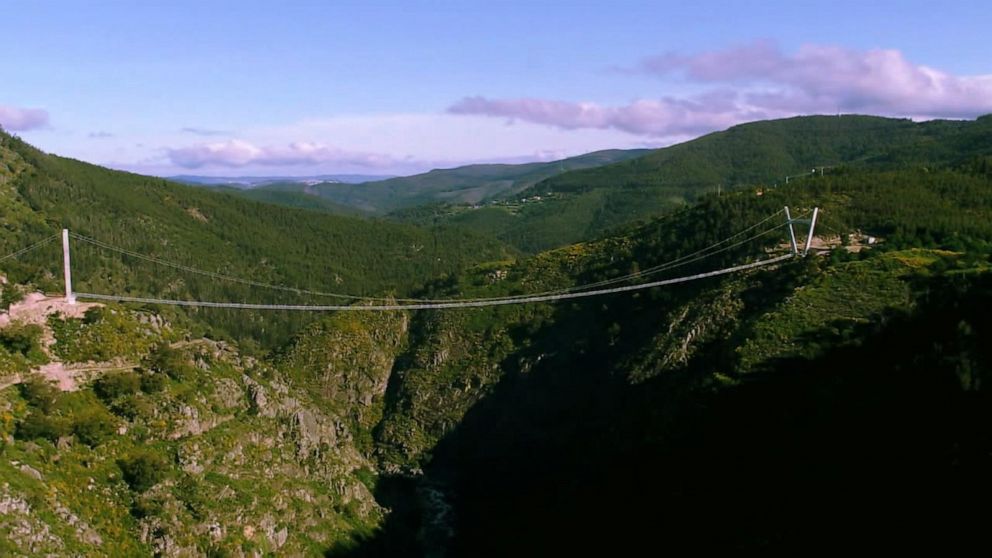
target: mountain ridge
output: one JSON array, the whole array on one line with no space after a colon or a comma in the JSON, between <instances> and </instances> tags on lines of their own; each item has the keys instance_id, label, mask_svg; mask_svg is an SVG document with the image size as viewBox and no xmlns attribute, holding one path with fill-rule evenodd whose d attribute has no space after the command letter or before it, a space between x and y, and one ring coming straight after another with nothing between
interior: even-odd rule
<instances>
[{"instance_id":1,"label":"mountain ridge","mask_svg":"<svg viewBox=\"0 0 992 558\"><path fill-rule=\"evenodd\" d=\"M278 189L284 192L301 193L320 197L336 204L353 207L360 212L380 215L399 209L435 202L477 203L490 199L512 195L553 174L576 168L584 168L642 155L649 150L626 150L612 149L594 152L551 162L474 164L448 168L433 169L425 173L366 182L354 185L334 183L297 184L292 182L280 181L260 186L260 188ZM278 197L270 198L278 202Z\"/></svg>"},{"instance_id":2,"label":"mountain ridge","mask_svg":"<svg viewBox=\"0 0 992 558\"><path fill-rule=\"evenodd\" d=\"M694 202L706 194L732 191L739 188L770 188L811 173L814 168L827 173L841 167L892 168L913 164L937 166L953 164L992 153L992 119L987 116L973 120L913 122L909 120L871 116L845 115L837 116L805 116L743 124L668 147L657 149L637 158L547 178L519 194L527 203L510 202L471 212L460 206L415 208L394 214L396 220L424 224L448 223L483 231L528 253L594 238L635 221L656 217Z\"/></svg>"},{"instance_id":3,"label":"mountain ridge","mask_svg":"<svg viewBox=\"0 0 992 558\"><path fill-rule=\"evenodd\" d=\"M21 383L0 389L1 502L17 522L0 522L1 550L152 555L301 553L334 556L614 555L655 548L660 551L807 550L811 541L830 547L875 546L891 549L974 545L984 532L971 510L989 497L992 354L985 340L992 328L992 161L983 123L970 132L952 123L918 143L881 153L877 164L840 166L774 186L763 184L699 195L659 218L618 224L607 236L585 229L586 240L526 257L468 236L282 208L44 156L0 135L0 214L11 233L0 239L5 254L66 223L117 245L240 277L317 286L355 265L346 285L364 284L363 294L431 299L489 298L692 275L788 253L783 206L797 219L820 207L814 255L732 275L563 303L392 313L337 312L294 323L291 314L203 313L187 316L150 305L108 305L77 316L50 316L42 327L0 327L0 366L17 367ZM109 290L243 302L253 291L223 288L73 245L86 281ZM36 257L4 261L3 304L39 285L58 290L60 254L55 244ZM91 361L135 368L99 372L73 392L60 392L27 372L48 358L72 364ZM371 246L382 250L370 256L352 253Z\"/></svg>"},{"instance_id":4,"label":"mountain ridge","mask_svg":"<svg viewBox=\"0 0 992 558\"><path fill-rule=\"evenodd\" d=\"M391 175L330 174L322 174L318 175L286 176L218 176L196 175L176 175L164 177L171 181L192 185L213 186L229 186L249 189L273 183L306 183L313 184L322 182L343 183L360 183L391 178Z\"/></svg>"}]
</instances>

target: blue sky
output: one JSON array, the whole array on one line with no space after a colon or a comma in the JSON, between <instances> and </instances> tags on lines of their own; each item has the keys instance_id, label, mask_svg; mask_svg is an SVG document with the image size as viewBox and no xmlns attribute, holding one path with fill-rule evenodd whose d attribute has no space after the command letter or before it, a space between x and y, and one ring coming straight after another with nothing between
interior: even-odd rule
<instances>
[{"instance_id":1,"label":"blue sky","mask_svg":"<svg viewBox=\"0 0 992 558\"><path fill-rule=\"evenodd\" d=\"M28 2L0 0L5 55L0 63L0 123L45 150L119 168L157 174L306 174L323 172L405 173L468 162L542 160L600 149L667 145L742 121L807 113L862 112L919 118L944 117L965 118L992 111L992 63L988 54L992 12L981 2L759 2L153 2Z\"/></svg>"}]
</instances>

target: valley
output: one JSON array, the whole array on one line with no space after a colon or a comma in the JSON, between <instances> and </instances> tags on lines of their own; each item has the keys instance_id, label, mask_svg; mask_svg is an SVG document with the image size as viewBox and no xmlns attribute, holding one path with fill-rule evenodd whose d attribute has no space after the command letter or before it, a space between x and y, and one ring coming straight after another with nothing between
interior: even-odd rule
<instances>
[{"instance_id":1,"label":"valley","mask_svg":"<svg viewBox=\"0 0 992 558\"><path fill-rule=\"evenodd\" d=\"M985 386L992 366L987 309L992 293L992 120L914 122L898 119L845 116L798 118L742 125L669 148L589 159L596 164L563 171L539 165L512 179L504 167L477 169L472 182L452 172L350 186L410 191L410 199L383 193L390 206L322 197L360 212L181 185L163 179L113 171L40 151L13 135L0 134L0 275L0 479L0 553L14 555L400 556L625 555L649 546L665 553L785 550L872 548L965 548L984 533L971 510L991 494L986 483L992 406ZM64 228L72 230L75 293L105 293L119 299L62 303L62 246L48 239ZM814 208L819 215L809 256L792 256L783 207L790 207L801 246ZM134 302L145 298L223 302L252 308L190 307ZM545 298L524 304L487 303L613 289L596 296ZM268 305L352 307L325 312L266 309ZM486 304L434 308L438 301ZM461 192L438 205L440 191Z\"/></svg>"}]
</instances>

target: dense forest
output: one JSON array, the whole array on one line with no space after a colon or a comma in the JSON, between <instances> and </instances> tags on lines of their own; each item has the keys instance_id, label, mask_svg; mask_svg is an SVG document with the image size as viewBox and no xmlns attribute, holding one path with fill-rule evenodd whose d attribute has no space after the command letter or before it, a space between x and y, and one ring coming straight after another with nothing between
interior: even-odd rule
<instances>
[{"instance_id":1,"label":"dense forest","mask_svg":"<svg viewBox=\"0 0 992 558\"><path fill-rule=\"evenodd\" d=\"M891 548L940 545L962 525L976 528L967 511L986 491L981 471L989 447L988 402L980 387L992 360L975 345L988 325L979 312L989 294L992 184L983 158L970 156L937 165L840 166L775 187L757 185L735 193L706 195L691 208L594 242L547 252L509 268L505 280L492 286L485 269L439 284L431 294L470 296L493 292L512 294L611 278L693 254L788 205L798 214L816 205L822 209L820 236L835 247L828 257L803 260L776 271L553 307L500 309L415 315L411 332L415 348L397 357L395 390L387 393L385 417L375 433L386 468L425 469L411 489L404 474L380 479L379 498L401 510L388 518L380 533L354 548L352 555L390 555L418 545L427 552L446 547L453 555L540 555L557 551L585 555L633 552L647 545L663 550L802 549L814 538L827 548L861 544ZM678 276L786 249L784 229L658 276ZM425 359L424 347L444 346L448 357L440 365ZM878 236L879 244L859 251L852 246L856 236ZM419 512L403 506L414 492L421 495ZM964 547L976 541L972 531L950 543ZM447 494L447 513L428 495ZM904 526L911 525L918 537L897 538ZM441 403L421 404L423 394L436 394ZM455 514L453 523L437 522L438 513Z\"/></svg>"},{"instance_id":2,"label":"dense forest","mask_svg":"<svg viewBox=\"0 0 992 558\"><path fill-rule=\"evenodd\" d=\"M380 215L436 203L452 203L475 204L495 199L510 198L546 178L575 170L599 166L638 157L647 153L645 149L599 151L556 161L515 164L479 164L432 170L426 173L353 184L327 182L310 185L295 183L278 183L233 192L239 195L282 205L298 206L306 198L326 203L322 208L339 212L348 210Z\"/></svg>"},{"instance_id":3,"label":"dense forest","mask_svg":"<svg viewBox=\"0 0 992 558\"><path fill-rule=\"evenodd\" d=\"M0 239L0 249L8 253L67 228L74 233L145 255L210 272L301 289L358 296L401 296L432 277L481 261L500 259L510 253L498 243L470 231L448 227L424 228L273 206L148 177L115 171L42 153L17 138L0 134L0 144L8 170L3 187L9 189L3 200L4 221L11 232ZM296 303L311 302L315 299L284 291L273 291L181 272L82 243L75 243L74 270L76 291L187 299ZM207 310L197 322L217 335L253 340L269 347L285 342L306 317L295 315L267 316L261 329L262 316ZM14 282L34 281L47 291L60 289L60 246L53 245L3 269Z\"/></svg>"},{"instance_id":4,"label":"dense forest","mask_svg":"<svg viewBox=\"0 0 992 558\"><path fill-rule=\"evenodd\" d=\"M435 298L493 297L681 277L790 253L784 206L789 206L800 243L805 241L813 208L820 208L812 253L751 271L634 292L560 302L472 309L294 316L223 311L181 313L152 305L108 306L76 318L53 316L44 325L0 329L0 361L22 373L47 361L122 366L66 393L31 379L0 391L1 472L13 480L2 497L44 511L34 532L51 532L77 553L389 556L611 555L643 552L753 551L962 549L985 543L980 517L971 511L990 494L986 473L992 445L988 306L992 297L992 179L988 120L920 123L863 117L815 117L746 125L600 170L568 172L534 188L552 188L550 202L480 208L424 206L404 212L407 224L278 207L41 154L15 138L4 135L0 170L6 254L63 226L115 245L224 275L360 295ZM315 298L207 280L76 240L80 288L158 295L259 301ZM58 245L54 242L30 256L0 263L11 282L58 290ZM741 182L717 192L687 178L694 168ZM496 211L522 221L515 242ZM22 538L7 537L0 548L16 552ZM538 253L524 256L492 236ZM585 204L587 213L560 212L570 204ZM633 219L623 204L648 208ZM56 340L46 350L43 331Z\"/></svg>"},{"instance_id":5,"label":"dense forest","mask_svg":"<svg viewBox=\"0 0 992 558\"><path fill-rule=\"evenodd\" d=\"M846 115L805 117L744 124L625 161L561 174L540 182L506 202L471 211L457 206L418 208L396 213L395 218L421 224L453 223L471 230L484 231L526 252L535 252L601 236L619 227L693 204L706 194L776 186L814 174L830 175L842 168L893 170L952 167L989 155L992 143L992 116L972 121L935 121L916 123L908 120Z\"/></svg>"}]
</instances>

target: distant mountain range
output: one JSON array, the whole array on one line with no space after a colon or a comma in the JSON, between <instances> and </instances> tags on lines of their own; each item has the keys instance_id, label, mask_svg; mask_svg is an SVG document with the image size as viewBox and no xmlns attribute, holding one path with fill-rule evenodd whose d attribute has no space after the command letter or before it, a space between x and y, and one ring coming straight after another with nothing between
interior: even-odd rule
<instances>
[{"instance_id":1,"label":"distant mountain range","mask_svg":"<svg viewBox=\"0 0 992 558\"><path fill-rule=\"evenodd\" d=\"M16 137L0 132L0 220L7 231L0 235L0 256L51 234L54 226L158 258L211 270L223 270L259 281L354 294L391 292L404 297L430 277L463 269L467 265L505 257L509 252L496 241L458 227L437 227L430 230L407 224L340 215L333 211L308 211L259 202L230 192L255 192L222 187L192 187L163 179L122 172L44 153ZM74 253L75 285L79 291L100 292L119 287L125 276L130 289L158 291L159 270L146 267L140 281L128 270L133 262L121 262L112 280L96 271L95 253L82 248ZM54 278L58 260L48 253L36 260L1 261L0 274L12 282L37 282L44 291L57 290L34 277L46 272ZM267 291L236 291L247 285L220 281L198 285L199 291L173 290L174 296L234 297L245 298L272 295ZM257 327L241 317L211 321L216 334L237 338L245 327ZM266 325L266 336L288 338L290 329ZM0 533L0 555L6 555L3 549Z\"/></svg>"},{"instance_id":2,"label":"distant mountain range","mask_svg":"<svg viewBox=\"0 0 992 558\"><path fill-rule=\"evenodd\" d=\"M257 183L249 190L226 184L224 191L259 201L334 213L388 216L392 220L421 225L451 225L493 237L529 253L598 237L613 229L691 204L706 194L758 186L773 187L784 183L787 177L808 176L812 168L827 168L828 173L847 167L880 169L915 164L951 164L971 157L988 155L992 139L992 115L969 121L938 120L926 122L868 116L844 115L800 117L744 124L669 147L653 150L607 150L547 163L509 164L478 164L356 184L330 181L306 182L304 176L286 180L253 178Z\"/></svg>"},{"instance_id":3,"label":"distant mountain range","mask_svg":"<svg viewBox=\"0 0 992 558\"><path fill-rule=\"evenodd\" d=\"M611 166L569 173L567 163L525 192L514 190L536 179L523 168L487 165L422 174L422 200L480 181L517 172L497 203L440 203L393 212L388 219L333 215L312 204L334 203L286 182L250 189L188 186L42 153L15 136L0 132L0 309L32 292L62 290L60 228L70 228L76 292L171 299L308 306L348 304L349 297L491 300L545 292L570 293L668 280L663 287L558 302L442 310L330 313L128 304L4 325L0 332L0 497L0 555L222 555L229 548L248 555L429 556L630 555L649 547L674 554L760 549L774 553L867 543L890 549L984 545L982 517L970 511L992 498L987 482L992 426L992 119L923 122L852 116L799 118L743 125ZM769 261L788 250L784 206L798 219L818 207L815 257ZM98 366L67 393L46 382L67 365ZM368 188L378 196L409 179L356 185L319 183L313 189ZM291 200L304 210L252 201L249 195ZM579 241L532 257L519 253ZM722 274L746 263L772 266Z\"/></svg>"},{"instance_id":4,"label":"distant mountain range","mask_svg":"<svg viewBox=\"0 0 992 558\"><path fill-rule=\"evenodd\" d=\"M353 184L390 179L395 175L332 174L331 175L295 176L216 176L180 175L168 177L170 180L190 185L205 186L228 186L248 189L275 183L295 183L309 185L320 183L336 183Z\"/></svg>"},{"instance_id":5,"label":"distant mountain range","mask_svg":"<svg viewBox=\"0 0 992 558\"><path fill-rule=\"evenodd\" d=\"M953 165L992 153L992 114L973 120L937 120L925 122L869 116L846 115L800 117L744 124L619 162L557 174L537 183L506 202L469 210L456 206L417 207L393 213L394 219L423 224L453 224L490 235L529 253L597 237L617 227L659 215L695 202L702 196L744 188L772 188L783 185L788 177L810 176L812 169L825 169L827 174L842 172L844 168L885 169L908 166Z\"/></svg>"},{"instance_id":6,"label":"distant mountain range","mask_svg":"<svg viewBox=\"0 0 992 558\"><path fill-rule=\"evenodd\" d=\"M514 195L548 178L571 171L592 168L635 158L651 153L646 149L628 150L604 150L556 161L519 164L476 164L447 169L435 169L425 173L403 177L373 177L357 175L338 175L288 178L266 177L217 178L213 177L173 177L172 180L200 186L222 186L240 188L248 197L282 205L301 206L301 195L321 199L354 212L380 214L435 203L473 204Z\"/></svg>"}]
</instances>

